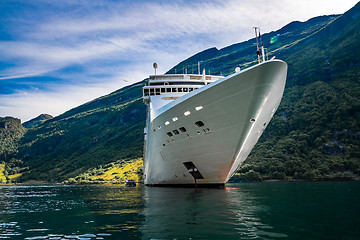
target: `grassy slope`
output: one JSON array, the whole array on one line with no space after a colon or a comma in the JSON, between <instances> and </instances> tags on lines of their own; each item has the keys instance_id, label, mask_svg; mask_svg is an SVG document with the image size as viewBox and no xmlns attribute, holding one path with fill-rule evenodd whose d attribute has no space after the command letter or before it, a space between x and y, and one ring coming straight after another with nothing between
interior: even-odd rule
<instances>
[{"instance_id":1,"label":"grassy slope","mask_svg":"<svg viewBox=\"0 0 360 240\"><path fill-rule=\"evenodd\" d=\"M0 183L5 183L6 182L6 178L4 172L5 168L5 164L0 164Z\"/></svg>"},{"instance_id":2,"label":"grassy slope","mask_svg":"<svg viewBox=\"0 0 360 240\"><path fill-rule=\"evenodd\" d=\"M141 183L142 179L141 172L142 174L141 168L143 164L142 158L137 158L139 159L135 159L127 161L120 161L116 163L109 164L103 167L91 169L86 172L79 175L74 178L71 178L65 181L66 184L70 184L77 183L81 184L98 183L123 183L127 180L134 180Z\"/></svg>"}]
</instances>

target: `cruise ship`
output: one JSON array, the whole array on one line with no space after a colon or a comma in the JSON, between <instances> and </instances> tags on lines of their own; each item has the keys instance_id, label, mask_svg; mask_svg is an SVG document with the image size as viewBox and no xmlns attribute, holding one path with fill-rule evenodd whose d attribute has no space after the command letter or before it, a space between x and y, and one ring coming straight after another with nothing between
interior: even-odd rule
<instances>
[{"instance_id":1,"label":"cruise ship","mask_svg":"<svg viewBox=\"0 0 360 240\"><path fill-rule=\"evenodd\" d=\"M178 74L150 75L147 85L143 87L143 100L147 107L147 115L146 126L144 130L144 173L143 177L145 186L176 186L223 187L245 160L269 123L280 103L285 86L287 71L287 64L283 61L275 59L265 60L265 56L258 51L259 61L256 65L236 72L226 77L202 74Z\"/></svg>"}]
</instances>

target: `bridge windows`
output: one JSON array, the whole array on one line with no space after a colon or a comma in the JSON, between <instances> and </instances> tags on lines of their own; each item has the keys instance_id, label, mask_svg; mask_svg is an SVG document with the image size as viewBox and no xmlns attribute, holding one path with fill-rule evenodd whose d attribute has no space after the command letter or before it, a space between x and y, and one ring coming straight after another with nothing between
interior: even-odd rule
<instances>
[{"instance_id":1,"label":"bridge windows","mask_svg":"<svg viewBox=\"0 0 360 240\"><path fill-rule=\"evenodd\" d=\"M186 93L191 92L199 88L200 86L198 87L171 87L153 88L144 88L143 91L143 96L149 96L160 95L170 93Z\"/></svg>"}]
</instances>

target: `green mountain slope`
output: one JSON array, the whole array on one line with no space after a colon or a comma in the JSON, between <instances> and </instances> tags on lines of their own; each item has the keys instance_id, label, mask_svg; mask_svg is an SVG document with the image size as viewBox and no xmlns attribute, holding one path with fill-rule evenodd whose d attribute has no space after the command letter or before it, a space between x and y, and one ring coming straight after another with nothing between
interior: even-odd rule
<instances>
[{"instance_id":1,"label":"green mountain slope","mask_svg":"<svg viewBox=\"0 0 360 240\"><path fill-rule=\"evenodd\" d=\"M75 176L89 169L104 164L116 161L120 159L133 158L142 156L142 134L145 121L145 108L141 98L141 87L145 83L141 82L127 87L73 109L53 119L47 121L38 127L29 130L22 139L22 146L19 150L19 154L29 167L31 171L27 172L21 177L20 181L25 181L30 179L50 181L60 181L67 178Z\"/></svg>"},{"instance_id":2,"label":"green mountain slope","mask_svg":"<svg viewBox=\"0 0 360 240\"><path fill-rule=\"evenodd\" d=\"M277 112L247 160L235 177L243 179L277 178L282 179L286 177L301 178L313 178L350 177L360 173L360 61L359 57L360 13L360 3L343 15L317 17L305 22L293 22L279 30L262 35L262 39L270 57L275 56L286 61L289 65L288 78L283 100ZM23 161L30 170L23 174L19 182L33 179L49 181L61 181L70 177L75 177L89 169L122 159L132 159L142 156L143 130L145 123L145 107L141 99L143 81L82 105L27 131L21 140L21 146L18 150L17 158ZM228 75L233 72L236 66L246 67L255 64L256 57L254 43L256 42L252 39L219 50L215 48L208 49L185 60L169 70L169 73L197 70L198 60L201 64L201 68L206 68L207 73Z\"/></svg>"},{"instance_id":3,"label":"green mountain slope","mask_svg":"<svg viewBox=\"0 0 360 240\"><path fill-rule=\"evenodd\" d=\"M26 130L21 124L21 120L16 118L10 117L6 117L4 118L0 117L0 183L7 183L11 181L9 176L17 172L25 169L21 160L17 159L17 155L19 146L19 141L23 136Z\"/></svg>"},{"instance_id":4,"label":"green mountain slope","mask_svg":"<svg viewBox=\"0 0 360 240\"><path fill-rule=\"evenodd\" d=\"M31 128L36 127L40 125L46 121L53 118L51 115L47 114L42 114L37 117L28 121L23 123L22 125L26 128Z\"/></svg>"},{"instance_id":5,"label":"green mountain slope","mask_svg":"<svg viewBox=\"0 0 360 240\"><path fill-rule=\"evenodd\" d=\"M26 130L21 124L21 123L20 119L15 118L11 117L3 117L5 118L0 117L0 162L5 161L12 158L16 154L18 147L18 143L19 139L21 139L26 131Z\"/></svg>"}]
</instances>

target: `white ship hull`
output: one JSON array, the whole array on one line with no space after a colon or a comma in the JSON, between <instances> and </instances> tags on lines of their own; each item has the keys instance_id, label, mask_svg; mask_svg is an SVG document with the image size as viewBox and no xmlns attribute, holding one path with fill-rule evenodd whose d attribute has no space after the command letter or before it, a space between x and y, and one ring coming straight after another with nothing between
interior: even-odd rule
<instances>
[{"instance_id":1,"label":"white ship hull","mask_svg":"<svg viewBox=\"0 0 360 240\"><path fill-rule=\"evenodd\" d=\"M221 185L227 182L235 172L238 167L244 162L274 114L281 100L286 82L287 64L279 60L266 61L200 88L166 104L157 109L152 108L151 101L156 101L156 96L150 101L144 153L144 185L159 185L194 184L194 178L183 163L192 162L196 168L202 175L203 179L196 179L197 184ZM170 137L167 133L184 127L186 131ZM200 121L205 125L199 127L195 123Z\"/></svg>"}]
</instances>

